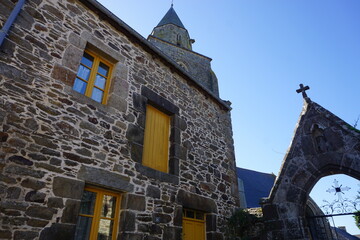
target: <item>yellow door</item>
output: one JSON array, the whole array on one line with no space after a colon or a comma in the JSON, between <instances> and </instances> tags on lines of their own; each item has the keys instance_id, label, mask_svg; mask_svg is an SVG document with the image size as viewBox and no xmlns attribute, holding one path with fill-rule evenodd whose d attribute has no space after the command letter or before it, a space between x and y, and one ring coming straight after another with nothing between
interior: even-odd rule
<instances>
[{"instance_id":1,"label":"yellow door","mask_svg":"<svg viewBox=\"0 0 360 240\"><path fill-rule=\"evenodd\" d=\"M202 221L192 220L188 219L184 219L183 222L183 240L205 240L205 229L204 222Z\"/></svg>"},{"instance_id":2,"label":"yellow door","mask_svg":"<svg viewBox=\"0 0 360 240\"><path fill-rule=\"evenodd\" d=\"M202 212L194 210L188 209L183 209L183 240L205 240L205 214Z\"/></svg>"}]
</instances>

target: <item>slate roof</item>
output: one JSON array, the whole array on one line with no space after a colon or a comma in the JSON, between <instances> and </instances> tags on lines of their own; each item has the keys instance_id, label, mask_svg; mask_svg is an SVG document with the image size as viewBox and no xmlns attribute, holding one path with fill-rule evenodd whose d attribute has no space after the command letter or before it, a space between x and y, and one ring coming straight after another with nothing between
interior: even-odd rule
<instances>
[{"instance_id":1,"label":"slate roof","mask_svg":"<svg viewBox=\"0 0 360 240\"><path fill-rule=\"evenodd\" d=\"M243 182L246 202L247 204L247 208L251 208L260 207L259 202L261 198L268 197L274 183L276 176L273 174L264 173L242 168L237 168L237 175Z\"/></svg>"},{"instance_id":2,"label":"slate roof","mask_svg":"<svg viewBox=\"0 0 360 240\"><path fill-rule=\"evenodd\" d=\"M340 234L339 239L346 240L344 239L349 240L359 240L359 238L357 238L357 237L350 234L346 231L342 229L338 228L331 227L332 230L337 232L337 233L339 236Z\"/></svg>"},{"instance_id":3,"label":"slate roof","mask_svg":"<svg viewBox=\"0 0 360 240\"><path fill-rule=\"evenodd\" d=\"M161 20L157 26L158 27L168 24L173 24L180 27L185 29L185 28L177 14L174 9L172 5L165 15Z\"/></svg>"}]
</instances>

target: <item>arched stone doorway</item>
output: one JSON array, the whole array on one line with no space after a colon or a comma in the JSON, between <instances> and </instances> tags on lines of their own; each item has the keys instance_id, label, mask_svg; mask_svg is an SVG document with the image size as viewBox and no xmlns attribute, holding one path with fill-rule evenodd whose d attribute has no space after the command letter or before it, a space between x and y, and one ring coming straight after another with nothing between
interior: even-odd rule
<instances>
[{"instance_id":1,"label":"arched stone doorway","mask_svg":"<svg viewBox=\"0 0 360 240\"><path fill-rule=\"evenodd\" d=\"M311 239L316 240L326 240L330 239L349 240L359 240L356 235L360 234L360 230L357 225L354 217L360 209L359 188L359 180L344 174L334 174L321 178L315 185L311 191L310 198L314 200L314 204L311 206L307 205L306 216L307 223L311 234Z\"/></svg>"},{"instance_id":2,"label":"arched stone doorway","mask_svg":"<svg viewBox=\"0 0 360 240\"><path fill-rule=\"evenodd\" d=\"M305 96L303 110L299 119L291 145L284 159L281 170L268 199L264 200L262 204L267 234L266 239L302 240L311 239L308 226L306 219L306 204L310 192L319 179L325 176L335 174L345 174L360 180L360 132L333 114Z\"/></svg>"}]
</instances>

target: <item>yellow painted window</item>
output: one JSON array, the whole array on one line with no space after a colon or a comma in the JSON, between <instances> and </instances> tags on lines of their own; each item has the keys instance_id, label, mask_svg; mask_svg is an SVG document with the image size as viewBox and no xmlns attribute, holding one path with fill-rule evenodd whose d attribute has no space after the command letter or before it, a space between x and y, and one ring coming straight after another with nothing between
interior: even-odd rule
<instances>
[{"instance_id":1,"label":"yellow painted window","mask_svg":"<svg viewBox=\"0 0 360 240\"><path fill-rule=\"evenodd\" d=\"M75 236L75 240L101 240L99 239L113 240L117 239L118 223L120 203L121 199L121 195L116 193L111 192L96 188L85 188L82 198Z\"/></svg>"},{"instance_id":2,"label":"yellow painted window","mask_svg":"<svg viewBox=\"0 0 360 240\"><path fill-rule=\"evenodd\" d=\"M147 105L146 112L146 120L145 127L144 144L142 164L151 168L164 172L168 172L169 150L169 143L170 121L170 116L155 108L150 105Z\"/></svg>"},{"instance_id":3,"label":"yellow painted window","mask_svg":"<svg viewBox=\"0 0 360 240\"><path fill-rule=\"evenodd\" d=\"M192 210L184 209L183 212L183 240L205 240L205 214L201 212Z\"/></svg>"},{"instance_id":4,"label":"yellow painted window","mask_svg":"<svg viewBox=\"0 0 360 240\"><path fill-rule=\"evenodd\" d=\"M98 102L105 104L107 99L108 94L110 85L110 76L112 68L112 64L93 52L88 50L86 50L81 60L73 87L74 90L91 98Z\"/></svg>"}]
</instances>

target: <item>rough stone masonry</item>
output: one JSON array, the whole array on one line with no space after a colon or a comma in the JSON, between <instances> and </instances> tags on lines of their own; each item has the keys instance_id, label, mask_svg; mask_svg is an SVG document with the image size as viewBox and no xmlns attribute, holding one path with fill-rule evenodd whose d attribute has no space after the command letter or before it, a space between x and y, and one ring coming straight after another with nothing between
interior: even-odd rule
<instances>
[{"instance_id":1,"label":"rough stone masonry","mask_svg":"<svg viewBox=\"0 0 360 240\"><path fill-rule=\"evenodd\" d=\"M187 208L206 213L206 239L222 240L224 236L224 222L238 204L238 200L230 112L230 107L220 99L207 91L190 76L128 26L95 1L91 0L27 0L0 51L0 239L73 239L77 221L81 197L85 186L95 186L122 193L118 239L181 239L182 229L182 209ZM141 162L145 120L145 105L150 101L171 113L171 124L169 173L165 173L143 166ZM103 105L73 90L72 88L84 49L90 49L114 63L111 82L107 104ZM14 6L14 1L2 0L0 4L0 27L4 24Z\"/></svg>"}]
</instances>

